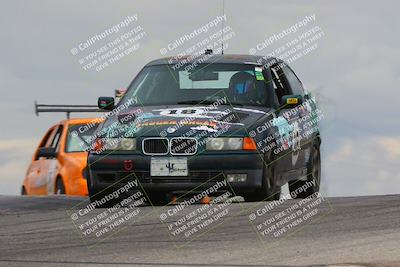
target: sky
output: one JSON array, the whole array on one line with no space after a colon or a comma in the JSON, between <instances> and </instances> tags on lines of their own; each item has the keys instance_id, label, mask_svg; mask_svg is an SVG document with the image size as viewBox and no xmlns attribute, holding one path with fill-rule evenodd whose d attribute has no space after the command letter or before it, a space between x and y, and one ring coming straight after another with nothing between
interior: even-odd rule
<instances>
[{"instance_id":1,"label":"sky","mask_svg":"<svg viewBox=\"0 0 400 267\"><path fill-rule=\"evenodd\" d=\"M162 49L181 37L198 29L222 15L222 1L39 1L3 0L0 12L0 113L0 194L19 194L24 175L39 141L50 126L65 118L65 114L41 114L38 118L33 112L33 102L53 104L96 104L98 96L113 95L115 89L126 87L142 67L151 60L163 57ZM398 193L400 186L400 173L398 169L400 158L400 115L398 101L398 92L400 81L399 19L397 14L400 7L399 1L275 1L240 1L226 0L224 7L226 18L224 25L232 33L224 53L235 54L245 54L268 38L287 29L308 17L315 15L314 20L264 49L257 50L256 55L266 55L295 38L301 33L316 27L324 34L317 41L316 49L292 62L290 64L307 89L318 97L325 118L321 121L322 135L322 190L329 196L342 196L388 194ZM105 43L122 35L122 30L111 34L74 56L72 50L90 38L111 28L127 18L138 18L123 29L138 29L146 34L136 42L139 46L132 52L100 71L92 69L85 70L79 60ZM210 36L211 31L194 37L176 50L166 52L168 56L183 52L192 44L197 44L205 37Z\"/></svg>"}]
</instances>

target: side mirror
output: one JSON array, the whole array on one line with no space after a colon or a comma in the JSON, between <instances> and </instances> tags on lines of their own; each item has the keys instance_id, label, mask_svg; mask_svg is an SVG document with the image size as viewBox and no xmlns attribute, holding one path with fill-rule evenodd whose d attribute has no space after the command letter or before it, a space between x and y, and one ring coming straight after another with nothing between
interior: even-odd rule
<instances>
[{"instance_id":1,"label":"side mirror","mask_svg":"<svg viewBox=\"0 0 400 267\"><path fill-rule=\"evenodd\" d=\"M302 104L303 102L303 96L301 95L285 95L281 97L281 102L283 106L283 108L293 108L297 106Z\"/></svg>"},{"instance_id":2,"label":"side mirror","mask_svg":"<svg viewBox=\"0 0 400 267\"><path fill-rule=\"evenodd\" d=\"M55 149L56 148L46 147L41 147L43 148L39 148L37 158L43 157L50 158L55 158L57 157L57 153Z\"/></svg>"},{"instance_id":3,"label":"side mirror","mask_svg":"<svg viewBox=\"0 0 400 267\"><path fill-rule=\"evenodd\" d=\"M115 106L114 102L114 98L112 97L99 97L98 100L98 106L100 109L107 110L113 110Z\"/></svg>"}]
</instances>

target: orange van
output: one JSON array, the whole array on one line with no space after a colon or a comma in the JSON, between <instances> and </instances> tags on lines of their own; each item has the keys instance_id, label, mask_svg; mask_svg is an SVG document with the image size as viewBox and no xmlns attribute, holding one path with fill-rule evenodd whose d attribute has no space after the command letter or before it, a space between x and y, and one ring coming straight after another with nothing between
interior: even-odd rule
<instances>
[{"instance_id":1,"label":"orange van","mask_svg":"<svg viewBox=\"0 0 400 267\"><path fill-rule=\"evenodd\" d=\"M43 137L33 156L32 161L26 173L21 190L21 195L43 195L56 194L77 195L84 196L88 195L86 178L85 175L87 163L88 149L93 140L93 134L102 119L98 118L86 118L84 119L70 119L64 120L50 128Z\"/></svg>"}]
</instances>

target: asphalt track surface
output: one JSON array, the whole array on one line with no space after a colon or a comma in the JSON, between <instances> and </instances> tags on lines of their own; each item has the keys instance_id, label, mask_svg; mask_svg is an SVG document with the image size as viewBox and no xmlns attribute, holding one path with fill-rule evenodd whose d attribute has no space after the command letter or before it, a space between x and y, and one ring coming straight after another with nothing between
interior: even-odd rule
<instances>
[{"instance_id":1,"label":"asphalt track surface","mask_svg":"<svg viewBox=\"0 0 400 267\"><path fill-rule=\"evenodd\" d=\"M218 225L199 237L179 240L172 238L165 224L160 221L160 213L173 207L158 207L146 206L140 207L142 214L146 214L142 219L129 224L108 239L99 239L96 245L88 247L66 211L85 200L84 198L56 197L38 197L0 196L0 266L354 266L400 266L400 195L381 196L328 198L318 205L319 214L295 228L290 233L262 239L249 221L249 213L272 202L252 203L232 203L229 207L229 212ZM272 209L267 215L271 217L299 202L299 200L289 200ZM185 209L185 215L204 205L194 205ZM97 215L102 209L95 209Z\"/></svg>"}]
</instances>

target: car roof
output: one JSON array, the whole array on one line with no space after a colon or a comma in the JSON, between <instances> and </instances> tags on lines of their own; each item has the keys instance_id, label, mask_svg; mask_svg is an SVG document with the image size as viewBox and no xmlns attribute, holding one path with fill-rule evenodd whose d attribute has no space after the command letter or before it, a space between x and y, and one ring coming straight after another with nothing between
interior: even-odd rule
<instances>
[{"instance_id":1,"label":"car roof","mask_svg":"<svg viewBox=\"0 0 400 267\"><path fill-rule=\"evenodd\" d=\"M201 63L214 63L237 64L247 64L264 65L268 63L275 62L275 63L282 62L282 60L272 57L252 55L246 55L226 54L220 55L222 54L212 54L203 56L194 57L190 55L177 57L177 56L162 58L151 61L145 66L159 65L172 64L176 64L184 61L188 64L195 63L201 61Z\"/></svg>"},{"instance_id":2,"label":"car roof","mask_svg":"<svg viewBox=\"0 0 400 267\"><path fill-rule=\"evenodd\" d=\"M99 123L103 121L104 121L104 119L100 117L95 117L91 118L74 118L63 120L59 123L62 124L77 124L94 123Z\"/></svg>"}]
</instances>

